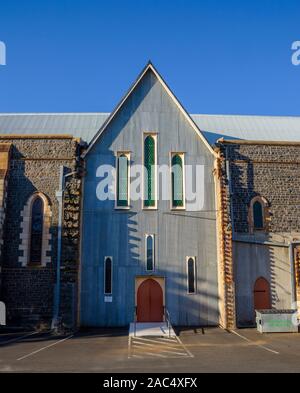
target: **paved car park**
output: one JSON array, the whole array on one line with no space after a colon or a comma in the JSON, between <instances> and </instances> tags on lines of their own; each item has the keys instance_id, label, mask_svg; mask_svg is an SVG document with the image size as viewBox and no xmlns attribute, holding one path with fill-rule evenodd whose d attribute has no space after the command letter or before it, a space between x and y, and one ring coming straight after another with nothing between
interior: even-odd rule
<instances>
[{"instance_id":1,"label":"paved car park","mask_svg":"<svg viewBox=\"0 0 300 393\"><path fill-rule=\"evenodd\" d=\"M42 333L34 332L14 332L0 333L0 372L105 372L109 373L126 372L160 372L164 373L173 372L294 372L300 372L300 334L275 334L261 335L253 329L246 329L229 332L216 328L196 328L194 329L177 329L178 337L162 340L158 338L141 338L130 340L127 329L107 329L84 331L63 336L54 336L47 332Z\"/></svg>"}]
</instances>

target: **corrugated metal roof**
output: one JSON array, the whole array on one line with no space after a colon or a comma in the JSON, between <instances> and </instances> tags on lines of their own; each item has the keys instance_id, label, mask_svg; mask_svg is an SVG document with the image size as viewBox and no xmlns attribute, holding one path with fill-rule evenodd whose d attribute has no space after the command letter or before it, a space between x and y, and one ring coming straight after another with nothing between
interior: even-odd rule
<instances>
[{"instance_id":1,"label":"corrugated metal roof","mask_svg":"<svg viewBox=\"0 0 300 393\"><path fill-rule=\"evenodd\" d=\"M255 116L225 115L201 115L197 114L191 116L206 138L211 144L220 138L268 141L300 141L300 117ZM33 134L70 134L83 140L89 143L108 117L110 113L20 113L16 114L12 113L6 114L4 113L0 115L0 133L5 135L14 134L26 135Z\"/></svg>"},{"instance_id":2,"label":"corrugated metal roof","mask_svg":"<svg viewBox=\"0 0 300 393\"><path fill-rule=\"evenodd\" d=\"M219 138L224 137L224 139L240 139L247 140L270 141L300 141L300 117L261 116L222 115L192 115L192 117L209 142L213 143Z\"/></svg>"},{"instance_id":3,"label":"corrugated metal roof","mask_svg":"<svg viewBox=\"0 0 300 393\"><path fill-rule=\"evenodd\" d=\"M4 135L15 134L25 135L36 134L40 134L44 135L49 134L70 134L83 140L89 142L100 128L109 115L109 113L25 113L21 113L15 114L11 113L7 114L0 114L0 134Z\"/></svg>"}]
</instances>

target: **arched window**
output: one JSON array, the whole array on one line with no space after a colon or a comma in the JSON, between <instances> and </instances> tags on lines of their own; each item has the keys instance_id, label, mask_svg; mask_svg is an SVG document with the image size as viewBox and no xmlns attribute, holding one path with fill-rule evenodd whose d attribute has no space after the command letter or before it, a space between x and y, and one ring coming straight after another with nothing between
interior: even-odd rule
<instances>
[{"instance_id":1,"label":"arched window","mask_svg":"<svg viewBox=\"0 0 300 393\"><path fill-rule=\"evenodd\" d=\"M110 257L105 257L104 264L104 294L107 295L111 295L112 293L112 258Z\"/></svg>"},{"instance_id":2,"label":"arched window","mask_svg":"<svg viewBox=\"0 0 300 393\"><path fill-rule=\"evenodd\" d=\"M249 214L248 219L250 228L250 232L262 230L267 230L269 218L270 214L269 215L268 203L266 199L260 196L257 196L252 199L250 203Z\"/></svg>"},{"instance_id":3,"label":"arched window","mask_svg":"<svg viewBox=\"0 0 300 393\"><path fill-rule=\"evenodd\" d=\"M129 167L130 157L128 153L118 153L117 162L117 207L129 207Z\"/></svg>"},{"instance_id":4,"label":"arched window","mask_svg":"<svg viewBox=\"0 0 300 393\"><path fill-rule=\"evenodd\" d=\"M51 263L51 235L50 231L51 227L51 215L52 215L49 201L45 194L38 192L34 192L28 199L21 213L21 227L19 251L20 253L18 260L22 266L32 265L33 266L45 266L49 263Z\"/></svg>"},{"instance_id":5,"label":"arched window","mask_svg":"<svg viewBox=\"0 0 300 393\"><path fill-rule=\"evenodd\" d=\"M154 239L154 235L146 235L146 270L149 271L154 271L155 261Z\"/></svg>"},{"instance_id":6,"label":"arched window","mask_svg":"<svg viewBox=\"0 0 300 393\"><path fill-rule=\"evenodd\" d=\"M188 294L192 294L196 293L196 282L195 261L195 257L187 257L187 282L188 286L187 290Z\"/></svg>"},{"instance_id":7,"label":"arched window","mask_svg":"<svg viewBox=\"0 0 300 393\"><path fill-rule=\"evenodd\" d=\"M263 229L264 225L263 210L262 204L259 201L255 201L253 205L253 221L254 229Z\"/></svg>"},{"instance_id":8,"label":"arched window","mask_svg":"<svg viewBox=\"0 0 300 393\"><path fill-rule=\"evenodd\" d=\"M43 213L44 207L42 199L40 197L36 197L32 204L31 217L30 243L29 264L32 265L37 265L41 264L42 256L42 252L43 230Z\"/></svg>"},{"instance_id":9,"label":"arched window","mask_svg":"<svg viewBox=\"0 0 300 393\"><path fill-rule=\"evenodd\" d=\"M145 173L144 180L144 207L155 207L156 205L156 156L155 158L156 152L156 147L155 145L156 141L154 135L147 135L144 141L144 168L145 166L144 173Z\"/></svg>"},{"instance_id":10,"label":"arched window","mask_svg":"<svg viewBox=\"0 0 300 393\"><path fill-rule=\"evenodd\" d=\"M180 208L184 207L184 181L183 166L184 168L183 162L183 158L182 154L176 153L172 155L171 164L172 170L171 174L172 178L172 208Z\"/></svg>"}]
</instances>

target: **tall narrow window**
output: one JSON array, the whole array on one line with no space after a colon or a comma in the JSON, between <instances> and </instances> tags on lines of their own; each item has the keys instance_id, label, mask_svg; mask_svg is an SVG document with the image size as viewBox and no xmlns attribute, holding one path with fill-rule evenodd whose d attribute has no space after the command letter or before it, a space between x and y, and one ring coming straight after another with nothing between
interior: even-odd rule
<instances>
[{"instance_id":1,"label":"tall narrow window","mask_svg":"<svg viewBox=\"0 0 300 393\"><path fill-rule=\"evenodd\" d=\"M154 235L146 235L146 270L149 271L154 271L155 262L155 258L154 239Z\"/></svg>"},{"instance_id":2,"label":"tall narrow window","mask_svg":"<svg viewBox=\"0 0 300 393\"><path fill-rule=\"evenodd\" d=\"M144 207L149 208L155 208L156 204L156 140L154 135L147 135L144 141L144 201Z\"/></svg>"},{"instance_id":3,"label":"tall narrow window","mask_svg":"<svg viewBox=\"0 0 300 393\"><path fill-rule=\"evenodd\" d=\"M184 167L183 154L173 153L171 160L171 172L172 194L172 208L184 208Z\"/></svg>"},{"instance_id":4,"label":"tall narrow window","mask_svg":"<svg viewBox=\"0 0 300 393\"><path fill-rule=\"evenodd\" d=\"M104 294L107 295L111 295L112 293L112 258L110 257L105 257L104 266Z\"/></svg>"},{"instance_id":5,"label":"tall narrow window","mask_svg":"<svg viewBox=\"0 0 300 393\"><path fill-rule=\"evenodd\" d=\"M125 208L129 207L129 175L130 155L127 153L118 153L117 160L117 182L116 193L117 191L116 206Z\"/></svg>"},{"instance_id":6,"label":"tall narrow window","mask_svg":"<svg viewBox=\"0 0 300 393\"><path fill-rule=\"evenodd\" d=\"M42 251L43 229L43 212L44 208L42 199L40 197L36 197L32 204L31 217L30 241L29 265L37 265L41 264L42 256Z\"/></svg>"},{"instance_id":7,"label":"tall narrow window","mask_svg":"<svg viewBox=\"0 0 300 393\"><path fill-rule=\"evenodd\" d=\"M196 281L195 262L195 257L187 257L187 290L188 294L192 294L196 293Z\"/></svg>"},{"instance_id":8,"label":"tall narrow window","mask_svg":"<svg viewBox=\"0 0 300 393\"><path fill-rule=\"evenodd\" d=\"M253 205L253 223L254 229L263 229L264 227L263 211L263 207L261 203L259 201L255 201Z\"/></svg>"}]
</instances>

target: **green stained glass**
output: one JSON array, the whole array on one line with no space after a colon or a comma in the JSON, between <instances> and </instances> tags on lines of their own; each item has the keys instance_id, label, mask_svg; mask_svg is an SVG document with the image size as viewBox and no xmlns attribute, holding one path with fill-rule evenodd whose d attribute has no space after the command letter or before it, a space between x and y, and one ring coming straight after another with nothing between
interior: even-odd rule
<instances>
[{"instance_id":1,"label":"green stained glass","mask_svg":"<svg viewBox=\"0 0 300 393\"><path fill-rule=\"evenodd\" d=\"M184 205L183 184L183 168L182 159L179 154L177 154L172 157L172 163L171 161L172 167L172 206L175 207L183 207Z\"/></svg>"},{"instance_id":2,"label":"green stained glass","mask_svg":"<svg viewBox=\"0 0 300 393\"><path fill-rule=\"evenodd\" d=\"M155 206L155 148L155 141L152 136L148 135L145 139L144 144L144 162L145 170L144 193L144 205L147 207L151 207Z\"/></svg>"},{"instance_id":3,"label":"green stained glass","mask_svg":"<svg viewBox=\"0 0 300 393\"><path fill-rule=\"evenodd\" d=\"M117 190L117 205L123 207L127 207L128 205L128 165L129 167L128 157L124 154L123 154L118 157L118 169Z\"/></svg>"}]
</instances>

